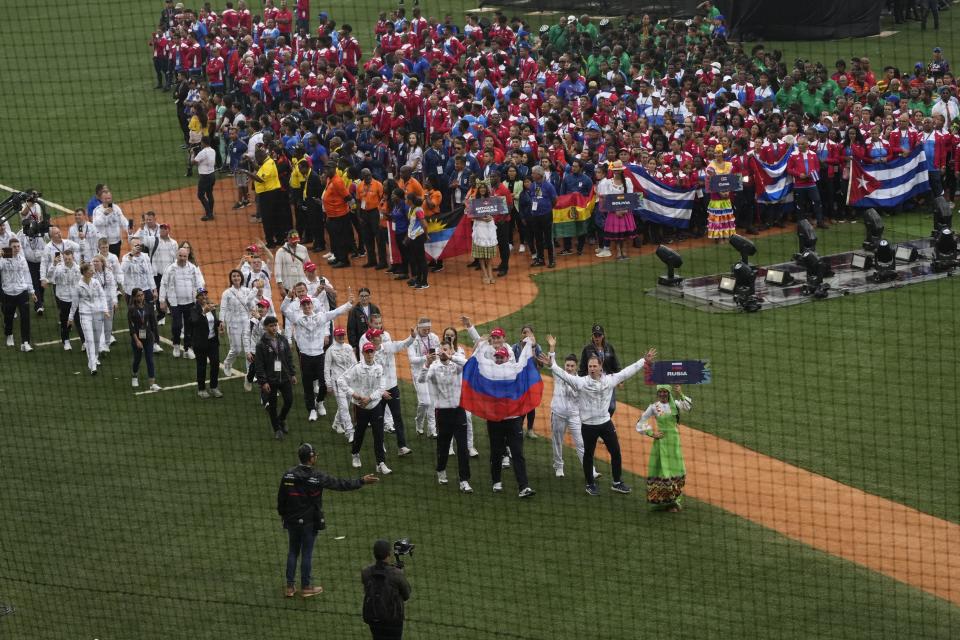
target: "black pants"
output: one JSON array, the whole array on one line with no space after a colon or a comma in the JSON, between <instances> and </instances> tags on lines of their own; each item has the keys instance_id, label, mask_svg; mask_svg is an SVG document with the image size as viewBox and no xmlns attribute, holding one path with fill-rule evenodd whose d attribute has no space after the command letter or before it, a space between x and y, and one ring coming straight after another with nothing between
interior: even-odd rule
<instances>
[{"instance_id":1,"label":"black pants","mask_svg":"<svg viewBox=\"0 0 960 640\"><path fill-rule=\"evenodd\" d=\"M425 251L426 233L422 233L417 238L409 240L407 245L408 253L408 258L410 263L411 277L415 280L417 285L426 285L428 271Z\"/></svg>"},{"instance_id":2,"label":"black pants","mask_svg":"<svg viewBox=\"0 0 960 640\"><path fill-rule=\"evenodd\" d=\"M925 30L927 26L928 16L933 15L934 29L938 30L940 25L939 5L937 0L921 0L918 3L921 14L921 29Z\"/></svg>"},{"instance_id":3,"label":"black pants","mask_svg":"<svg viewBox=\"0 0 960 640\"><path fill-rule=\"evenodd\" d=\"M733 201L736 221L736 227L746 229L751 231L755 229L755 224L754 220L755 216L754 198L751 190L748 188L735 193Z\"/></svg>"},{"instance_id":4,"label":"black pants","mask_svg":"<svg viewBox=\"0 0 960 640\"><path fill-rule=\"evenodd\" d=\"M377 243L376 241L379 228L380 215L378 210L374 209L359 212L359 220L363 245L367 254L367 264L378 264ZM381 257L381 262L385 260L385 257Z\"/></svg>"},{"instance_id":5,"label":"black pants","mask_svg":"<svg viewBox=\"0 0 960 640\"><path fill-rule=\"evenodd\" d=\"M527 413L525 417L526 423L526 429L532 432L533 430L536 414L536 409L532 409L531 411Z\"/></svg>"},{"instance_id":6,"label":"black pants","mask_svg":"<svg viewBox=\"0 0 960 640\"><path fill-rule=\"evenodd\" d=\"M437 446L437 463L436 468L438 472L446 469L450 444L452 440L456 439L457 447L458 473L460 481L470 481L469 453L467 443L467 432L466 413L462 407L454 408L436 409L436 420L438 433Z\"/></svg>"},{"instance_id":7,"label":"black pants","mask_svg":"<svg viewBox=\"0 0 960 640\"><path fill-rule=\"evenodd\" d=\"M270 383L270 392L261 392L261 399L264 403L270 419L272 428L276 431L280 430L291 408L293 400L292 384L289 379L282 382ZM278 411L278 396L282 397L283 403L282 408Z\"/></svg>"},{"instance_id":8,"label":"black pants","mask_svg":"<svg viewBox=\"0 0 960 640\"><path fill-rule=\"evenodd\" d=\"M165 318L166 313L161 311L160 307L159 290L162 278L162 275L154 275L155 288L158 293L157 299L155 301L156 312L158 320Z\"/></svg>"},{"instance_id":9,"label":"black pants","mask_svg":"<svg viewBox=\"0 0 960 640\"><path fill-rule=\"evenodd\" d=\"M5 336L9 336L13 335L13 325L15 313L19 312L21 342L29 342L31 334L31 320L29 310L29 302L30 300L28 291L24 291L19 294L14 296L3 294L2 308L4 323L4 332Z\"/></svg>"},{"instance_id":10,"label":"black pants","mask_svg":"<svg viewBox=\"0 0 960 640\"><path fill-rule=\"evenodd\" d=\"M41 285L41 263L37 262L27 261L27 263L32 283L37 300L34 303L34 309L36 310L44 307L45 294L45 290Z\"/></svg>"},{"instance_id":11,"label":"black pants","mask_svg":"<svg viewBox=\"0 0 960 640\"><path fill-rule=\"evenodd\" d=\"M397 441L398 449L407 446L405 435L405 426L403 420L400 399L400 391L398 385L388 390L391 397L389 400L382 400L381 405L385 404L390 410L394 423L393 423Z\"/></svg>"},{"instance_id":12,"label":"black pants","mask_svg":"<svg viewBox=\"0 0 960 640\"><path fill-rule=\"evenodd\" d=\"M283 243L285 234L289 227L284 228L284 207L287 207L286 218L289 218L289 207L286 195L282 190L277 189L260 193L257 198L259 212L265 240L268 245L279 245Z\"/></svg>"},{"instance_id":13,"label":"black pants","mask_svg":"<svg viewBox=\"0 0 960 640\"><path fill-rule=\"evenodd\" d=\"M338 262L349 264L350 260L350 253L352 246L352 232L350 218L346 215L335 217L328 217L327 222L327 227L330 237L330 248Z\"/></svg>"},{"instance_id":14,"label":"black pants","mask_svg":"<svg viewBox=\"0 0 960 640\"><path fill-rule=\"evenodd\" d=\"M109 244L108 247L109 252L120 258L121 256L122 241L117 241L119 242Z\"/></svg>"},{"instance_id":15,"label":"black pants","mask_svg":"<svg viewBox=\"0 0 960 640\"><path fill-rule=\"evenodd\" d=\"M529 230L532 245L531 249L537 256L540 261L554 262L555 260L552 233L552 214L548 213L544 215L532 216L527 218L526 223Z\"/></svg>"},{"instance_id":16,"label":"black pants","mask_svg":"<svg viewBox=\"0 0 960 640\"><path fill-rule=\"evenodd\" d=\"M603 440L611 458L613 482L620 482L622 475L622 463L620 446L617 434L613 422L609 420L601 425L594 425L582 424L581 431L584 445L583 468L586 484L593 484L594 455L598 440Z\"/></svg>"},{"instance_id":17,"label":"black pants","mask_svg":"<svg viewBox=\"0 0 960 640\"><path fill-rule=\"evenodd\" d=\"M389 266L390 259L387 251L388 241L387 243L389 230L381 226L378 226L376 234L376 241L377 255L379 259L378 266L385 268Z\"/></svg>"},{"instance_id":18,"label":"black pants","mask_svg":"<svg viewBox=\"0 0 960 640\"><path fill-rule=\"evenodd\" d=\"M214 201L214 195L213 191L216 177L214 172L209 174L200 174L197 189L197 197L204 209L205 216L209 217L213 217Z\"/></svg>"},{"instance_id":19,"label":"black pants","mask_svg":"<svg viewBox=\"0 0 960 640\"><path fill-rule=\"evenodd\" d=\"M183 334L183 348L188 349L192 348L192 329L189 322L184 322L184 318L188 319L193 305L191 304L170 306L172 317L173 315L172 330L172 341L175 346L180 346L181 342L181 331Z\"/></svg>"},{"instance_id":20,"label":"black pants","mask_svg":"<svg viewBox=\"0 0 960 640\"><path fill-rule=\"evenodd\" d=\"M354 233L350 233L350 253L360 253L364 251L363 236L362 228L360 218L356 211L351 210L348 214L348 218L352 227Z\"/></svg>"},{"instance_id":21,"label":"black pants","mask_svg":"<svg viewBox=\"0 0 960 640\"><path fill-rule=\"evenodd\" d=\"M306 409L309 412L316 409L316 403L321 402L325 399L327 391L324 379L324 355L322 354L313 356L300 353L300 362L302 382ZM319 392L315 395L313 387L314 380L319 382Z\"/></svg>"},{"instance_id":22,"label":"black pants","mask_svg":"<svg viewBox=\"0 0 960 640\"><path fill-rule=\"evenodd\" d=\"M153 58L153 64L157 82L157 86L154 88L159 88L163 86L165 73L166 58L161 55Z\"/></svg>"},{"instance_id":23,"label":"black pants","mask_svg":"<svg viewBox=\"0 0 960 640\"><path fill-rule=\"evenodd\" d=\"M60 332L61 340L65 341L69 339L70 329L67 325L69 319L69 313L71 306L71 302L64 301L55 297L59 312ZM79 311L73 317L74 325L80 338L81 344L85 341L79 317Z\"/></svg>"},{"instance_id":24,"label":"black pants","mask_svg":"<svg viewBox=\"0 0 960 640\"><path fill-rule=\"evenodd\" d=\"M490 462L491 478L493 483L501 483L502 459L509 447L512 457L512 467L516 476L518 487L521 491L528 486L528 481L523 450L522 417L516 417L501 421L487 421L489 439L490 443Z\"/></svg>"},{"instance_id":25,"label":"black pants","mask_svg":"<svg viewBox=\"0 0 960 640\"><path fill-rule=\"evenodd\" d=\"M366 409L356 406L356 422L354 438L352 445L352 454L356 455L360 453L361 448L366 430L370 428L373 434L375 456L378 464L385 462L384 443L384 423L383 419L385 403L381 401L372 409Z\"/></svg>"},{"instance_id":26,"label":"black pants","mask_svg":"<svg viewBox=\"0 0 960 640\"><path fill-rule=\"evenodd\" d=\"M368 624L371 631L373 640L402 640L403 630L403 623L396 625L374 624Z\"/></svg>"},{"instance_id":27,"label":"black pants","mask_svg":"<svg viewBox=\"0 0 960 640\"><path fill-rule=\"evenodd\" d=\"M504 273L508 272L510 255L510 242L512 235L512 221L510 219L495 222L496 229L498 248L500 262L497 269Z\"/></svg>"},{"instance_id":28,"label":"black pants","mask_svg":"<svg viewBox=\"0 0 960 640\"><path fill-rule=\"evenodd\" d=\"M577 236L577 245L576 250L578 254L581 254L586 242L587 234ZM572 237L563 238L563 246L564 250L568 251L572 250Z\"/></svg>"},{"instance_id":29,"label":"black pants","mask_svg":"<svg viewBox=\"0 0 960 640\"><path fill-rule=\"evenodd\" d=\"M220 362L219 355L219 339L215 332L214 337L207 340L205 349L195 348L196 362L196 375L198 390L204 391L208 364L210 369L209 383L210 389L216 389L218 385L219 366Z\"/></svg>"}]
</instances>

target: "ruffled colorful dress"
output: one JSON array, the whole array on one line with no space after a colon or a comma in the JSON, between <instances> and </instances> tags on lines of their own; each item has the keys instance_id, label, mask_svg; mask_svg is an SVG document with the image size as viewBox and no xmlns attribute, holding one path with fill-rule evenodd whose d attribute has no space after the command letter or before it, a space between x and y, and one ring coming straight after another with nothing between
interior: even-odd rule
<instances>
[{"instance_id":1,"label":"ruffled colorful dress","mask_svg":"<svg viewBox=\"0 0 960 640\"><path fill-rule=\"evenodd\" d=\"M668 403L657 402L650 405L641 417L636 428L641 431L648 431L647 421L652 417L656 419L658 428L664 437L654 441L649 460L647 476L647 501L652 507L663 508L680 505L686 478L686 473L678 429L680 410L689 410L693 403L687 396L675 401L672 392Z\"/></svg>"},{"instance_id":2,"label":"ruffled colorful dress","mask_svg":"<svg viewBox=\"0 0 960 640\"><path fill-rule=\"evenodd\" d=\"M710 193L710 198L707 208L708 217L707 224L707 237L713 239L729 238L734 235L736 228L734 211L728 192L721 193ZM709 165L709 174L716 175L726 175L732 173L732 163L711 161Z\"/></svg>"}]
</instances>

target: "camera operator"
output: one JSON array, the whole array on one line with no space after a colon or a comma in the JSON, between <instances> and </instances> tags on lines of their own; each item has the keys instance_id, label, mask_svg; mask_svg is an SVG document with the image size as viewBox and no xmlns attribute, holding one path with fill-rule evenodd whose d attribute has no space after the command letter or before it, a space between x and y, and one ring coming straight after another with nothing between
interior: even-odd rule
<instances>
[{"instance_id":1,"label":"camera operator","mask_svg":"<svg viewBox=\"0 0 960 640\"><path fill-rule=\"evenodd\" d=\"M26 352L34 350L30 343L30 325L29 300L37 300L32 283L27 262L21 253L20 240L16 237L11 239L0 255L0 281L3 295L2 308L6 346L10 347L14 346L13 327L14 315L19 311L21 341L20 350Z\"/></svg>"},{"instance_id":2,"label":"camera operator","mask_svg":"<svg viewBox=\"0 0 960 640\"><path fill-rule=\"evenodd\" d=\"M392 548L387 540L377 540L373 547L375 563L361 570L361 580L364 587L363 618L368 625L374 640L401 640L403 635L404 603L410 598L411 588L401 568L387 563Z\"/></svg>"},{"instance_id":3,"label":"camera operator","mask_svg":"<svg viewBox=\"0 0 960 640\"><path fill-rule=\"evenodd\" d=\"M280 483L277 501L277 510L288 533L289 544L286 568L286 584L285 597L292 598L296 594L295 579L298 556L301 564L301 597L308 598L324 592L322 586L312 584L312 554L317 533L326 528L322 502L323 490L348 491L360 489L363 485L378 483L380 478L371 474L355 479L340 479L313 468L317 459L317 451L308 443L302 443L298 449L298 457L300 464L287 470Z\"/></svg>"},{"instance_id":4,"label":"camera operator","mask_svg":"<svg viewBox=\"0 0 960 640\"><path fill-rule=\"evenodd\" d=\"M113 203L112 192L105 189L100 195L102 202L93 210L92 220L99 236L108 239L109 251L119 259L123 237L128 237L128 223L121 208Z\"/></svg>"}]
</instances>

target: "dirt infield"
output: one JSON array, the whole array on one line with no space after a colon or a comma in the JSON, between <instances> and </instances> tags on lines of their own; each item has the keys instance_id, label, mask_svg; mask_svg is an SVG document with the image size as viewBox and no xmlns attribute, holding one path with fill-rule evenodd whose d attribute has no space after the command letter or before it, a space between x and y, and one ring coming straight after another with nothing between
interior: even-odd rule
<instances>
[{"instance_id":1,"label":"dirt infield","mask_svg":"<svg viewBox=\"0 0 960 640\"><path fill-rule=\"evenodd\" d=\"M688 472L687 494L823 551L833 554L960 605L960 526L850 487L694 429L683 426L682 437ZM465 310L478 324L515 312L534 300L538 290L525 260L515 259L508 277L509 289L502 285L481 286L477 272L465 269L465 257L448 261L448 269L433 278L448 291L457 291L458 308L451 308L436 288L418 292L358 265L329 274L340 292L375 281L375 301L384 309L388 326L395 334L415 324L417 315L430 315L435 325L455 324ZM173 238L191 240L211 291L225 287L227 272L235 266L244 245L260 236L260 226L247 222L253 206L236 212L228 210L234 201L231 180L221 178L216 189L218 219L211 223L200 223L201 210L192 187L121 203L126 215L137 220L148 208L158 212L158 220L171 224ZM642 410L620 403L617 412L625 469L645 476L650 440L632 429ZM594 263L594 257L564 258L557 267L568 268ZM538 431L549 433L548 411L538 413ZM545 398L552 394L552 378L545 377ZM400 374L409 378L409 368L401 365ZM684 242L683 248L698 246L703 242ZM486 294L503 291L503 295L472 295L471 291Z\"/></svg>"}]
</instances>

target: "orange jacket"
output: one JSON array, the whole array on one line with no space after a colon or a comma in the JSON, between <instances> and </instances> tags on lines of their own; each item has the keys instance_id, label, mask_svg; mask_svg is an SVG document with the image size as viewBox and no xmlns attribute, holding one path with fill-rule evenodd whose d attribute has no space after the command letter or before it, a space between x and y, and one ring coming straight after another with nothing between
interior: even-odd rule
<instances>
[{"instance_id":1,"label":"orange jacket","mask_svg":"<svg viewBox=\"0 0 960 640\"><path fill-rule=\"evenodd\" d=\"M347 201L350 197L350 192L340 175L335 175L328 179L322 197L323 208L326 215L331 218L335 218L344 216L348 214L349 209Z\"/></svg>"},{"instance_id":2,"label":"orange jacket","mask_svg":"<svg viewBox=\"0 0 960 640\"><path fill-rule=\"evenodd\" d=\"M384 192L382 183L373 178L369 184L366 183L361 180L356 185L355 191L359 209L365 211L377 209L380 201L383 198Z\"/></svg>"}]
</instances>

